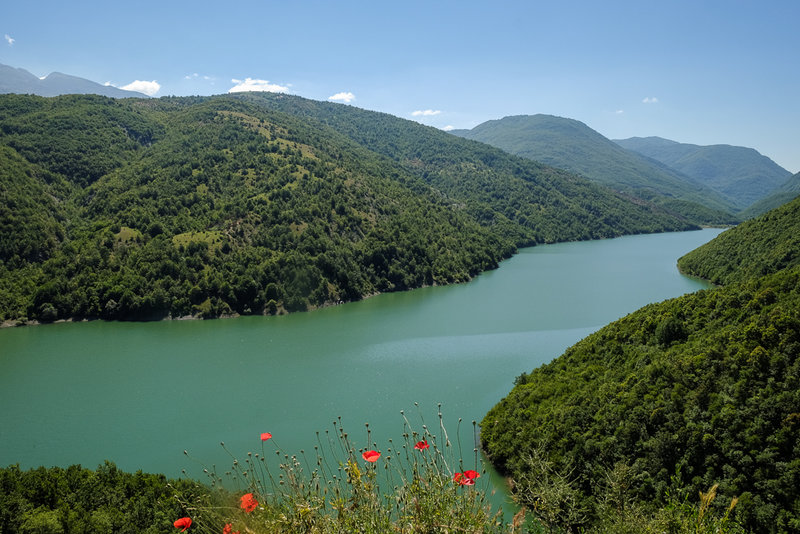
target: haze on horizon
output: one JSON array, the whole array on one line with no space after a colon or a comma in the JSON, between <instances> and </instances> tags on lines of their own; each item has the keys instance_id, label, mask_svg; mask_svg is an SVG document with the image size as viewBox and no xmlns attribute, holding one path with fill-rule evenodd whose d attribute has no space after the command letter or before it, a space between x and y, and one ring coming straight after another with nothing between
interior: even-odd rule
<instances>
[{"instance_id":1,"label":"haze on horizon","mask_svg":"<svg viewBox=\"0 0 800 534\"><path fill-rule=\"evenodd\" d=\"M717 1L698 3L685 0L655 5L626 1L599 4L586 0L549 4L514 1L491 4L447 0L431 4L417 0L389 5L360 1L341 3L314 1L286 4L246 0L224 9L210 2L140 2L134 5L89 1L77 5L48 0L43 2L8 2L0 7L0 63L23 68L41 77L56 71L156 96L217 94L242 90L278 91L389 113L443 129L471 128L485 121L511 115L544 113L577 119L611 139L658 136L685 143L741 145L754 148L794 174L800 170L800 153L797 149L800 127L800 71L795 67L800 38L793 25L800 17L800 2L781 0L766 3Z\"/></svg>"}]
</instances>

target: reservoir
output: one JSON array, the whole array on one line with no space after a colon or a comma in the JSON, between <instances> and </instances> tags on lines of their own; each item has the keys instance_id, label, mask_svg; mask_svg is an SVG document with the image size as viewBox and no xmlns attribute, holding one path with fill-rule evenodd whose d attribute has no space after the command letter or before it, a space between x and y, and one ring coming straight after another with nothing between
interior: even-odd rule
<instances>
[{"instance_id":1,"label":"reservoir","mask_svg":"<svg viewBox=\"0 0 800 534\"><path fill-rule=\"evenodd\" d=\"M413 425L421 413L430 426L436 426L439 403L449 432L454 433L460 417L465 464L473 465L473 424L510 391L515 377L553 359L582 337L645 305L708 287L706 283L679 274L676 259L716 236L721 230L707 229L701 231L632 236L615 239L539 246L526 249L468 283L389 294L311 312L274 317L249 317L204 321L66 323L0 330L0 465L18 464L22 467L82 465L93 469L107 459L126 471L160 472L174 478L188 475L203 481L200 463L226 470L232 461L219 442L237 456L261 449L260 433L271 432L278 447L291 454L314 448L317 431L331 430L338 416L357 446L366 446L365 422L378 449L403 441L403 409Z\"/></svg>"}]
</instances>

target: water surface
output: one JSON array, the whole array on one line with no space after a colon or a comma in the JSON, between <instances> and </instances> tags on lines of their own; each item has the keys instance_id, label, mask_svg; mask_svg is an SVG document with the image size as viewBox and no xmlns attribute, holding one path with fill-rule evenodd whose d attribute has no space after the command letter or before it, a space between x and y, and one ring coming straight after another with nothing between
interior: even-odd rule
<instances>
[{"instance_id":1,"label":"water surface","mask_svg":"<svg viewBox=\"0 0 800 534\"><path fill-rule=\"evenodd\" d=\"M415 401L430 424L441 402L448 426L463 418L469 443L472 420L478 420L510 390L515 377L553 359L585 335L647 304L707 287L704 282L679 275L675 259L718 235L719 229L702 231L625 237L617 239L541 246L527 249L469 283L382 295L355 303L289 316L144 323L101 322L69 323L0 330L0 466L18 463L23 467L81 464L93 468L107 459L128 471L142 470L180 477L182 469L199 478L200 467L183 455L184 448L208 465L228 466L229 458L218 445L221 440L236 454L260 450L259 433L268 431L286 452L312 449L316 431L328 430L339 415L359 445L365 445L364 422L369 422L378 445L399 441L403 426L400 410L415 414ZM465 452L471 458L472 443L465 444Z\"/></svg>"}]
</instances>

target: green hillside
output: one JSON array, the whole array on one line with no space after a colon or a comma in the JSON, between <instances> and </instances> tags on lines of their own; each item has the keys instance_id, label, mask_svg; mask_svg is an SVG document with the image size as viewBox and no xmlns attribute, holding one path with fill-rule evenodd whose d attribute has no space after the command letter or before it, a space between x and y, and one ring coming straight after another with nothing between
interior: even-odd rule
<instances>
[{"instance_id":1,"label":"green hillside","mask_svg":"<svg viewBox=\"0 0 800 534\"><path fill-rule=\"evenodd\" d=\"M733 517L750 532L797 532L800 527L800 305L800 237L798 200L725 232L679 261L683 270L714 280L726 286L649 305L583 339L549 364L518 377L511 392L488 413L482 423L482 444L491 461L512 479L520 501L549 512L557 524L571 528L582 526L604 531L611 524L633 525L673 502L676 495L687 495L690 500L718 483L712 511L722 517L733 499L737 499Z\"/></svg>"},{"instance_id":2,"label":"green hillside","mask_svg":"<svg viewBox=\"0 0 800 534\"><path fill-rule=\"evenodd\" d=\"M795 199L757 218L746 221L737 226L722 233L717 238L680 258L678 262L679 268L684 272L707 279L717 284L725 285L772 273L788 268L800 265L800 197Z\"/></svg>"},{"instance_id":3,"label":"green hillside","mask_svg":"<svg viewBox=\"0 0 800 534\"><path fill-rule=\"evenodd\" d=\"M730 223L736 220L731 214L734 205L719 194L664 165L626 150L579 121L540 114L531 116L513 116L485 122L470 130L457 130L451 133L493 145L517 155L580 174L597 182L653 202L702 224Z\"/></svg>"},{"instance_id":4,"label":"green hillside","mask_svg":"<svg viewBox=\"0 0 800 534\"><path fill-rule=\"evenodd\" d=\"M790 177L790 173L765 156L750 148L725 145L701 146L676 142L656 137L615 140L620 146L661 162L724 195L732 201L740 211L772 194Z\"/></svg>"},{"instance_id":5,"label":"green hillside","mask_svg":"<svg viewBox=\"0 0 800 534\"><path fill-rule=\"evenodd\" d=\"M165 317L292 312L355 299L381 292L462 281L496 265L519 245L691 228L690 224L649 205L637 204L575 176L459 139L455 145L439 142L456 138L436 130L385 115L291 97L279 98L255 95L117 100L96 96L41 97L0 95L0 228L0 321L51 320L66 318L152 319ZM319 108L341 115L340 121L384 143L415 152L412 157L355 141L339 123L341 132L291 107Z\"/></svg>"},{"instance_id":6,"label":"green hillside","mask_svg":"<svg viewBox=\"0 0 800 534\"><path fill-rule=\"evenodd\" d=\"M598 186L573 174L522 158L510 156L507 152L479 143L459 138L437 129L382 113L367 111L352 107L279 94L255 93L240 96L245 100L300 117L320 127L332 128L366 149L389 158L442 193L451 200L460 204L482 224L493 228L502 227L519 235L521 244L546 243L565 240L588 239L644 231L662 229L697 228L695 224L687 218L648 202Z\"/></svg>"},{"instance_id":7,"label":"green hillside","mask_svg":"<svg viewBox=\"0 0 800 534\"><path fill-rule=\"evenodd\" d=\"M741 213L741 217L745 220L763 214L770 210L778 207L792 200L800 195L800 172L790 177L790 178L768 196L754 203Z\"/></svg>"}]
</instances>

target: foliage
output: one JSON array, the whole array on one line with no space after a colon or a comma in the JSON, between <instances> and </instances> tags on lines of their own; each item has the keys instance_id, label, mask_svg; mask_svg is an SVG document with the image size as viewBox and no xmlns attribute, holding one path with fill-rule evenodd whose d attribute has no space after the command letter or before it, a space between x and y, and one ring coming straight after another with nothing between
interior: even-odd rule
<instances>
[{"instance_id":1,"label":"foliage","mask_svg":"<svg viewBox=\"0 0 800 534\"><path fill-rule=\"evenodd\" d=\"M341 105L276 94L244 94L238 97L306 118L322 126L331 127L365 148L390 158L447 196L465 207L481 224L497 227L520 236L521 244L551 243L558 241L604 238L633 233L694 229L696 225L647 201L609 190L577 176L524 158L514 157L497 148L457 137L437 129L387 115Z\"/></svg>"},{"instance_id":2,"label":"foliage","mask_svg":"<svg viewBox=\"0 0 800 534\"><path fill-rule=\"evenodd\" d=\"M448 435L439 412L438 428L430 428L423 424L416 430L405 416L403 438L396 445L391 439L385 448L378 446L366 424L366 440L362 446L335 421L333 432L317 433L317 444L311 454L289 455L274 445L275 439L268 433L262 436L261 453L248 453L246 459L233 458L233 467L223 476L209 471L211 485L219 491L194 500L187 500L186 509L192 521L192 531L215 533L225 532L274 533L432 533L467 532L482 533L519 531L521 517L511 524L504 524L500 511L492 511L486 492L488 484L478 471L465 469L458 445ZM221 487L226 483L238 487L233 495ZM474 468L480 469L475 449Z\"/></svg>"},{"instance_id":3,"label":"foliage","mask_svg":"<svg viewBox=\"0 0 800 534\"><path fill-rule=\"evenodd\" d=\"M482 421L482 443L494 464L519 482L536 475L529 458L536 451L572 489L573 509L586 510L586 519L569 520L568 526L597 524L607 471L619 465L624 469L625 494L639 507L665 506L667 492L698 494L718 483L717 513L734 498L738 498L735 516L746 528L761 532L790 532L800 527L800 377L800 266L771 275L712 290L707 290L643 308L587 337L549 364L532 371ZM525 483L517 491L525 495Z\"/></svg>"},{"instance_id":4,"label":"foliage","mask_svg":"<svg viewBox=\"0 0 800 534\"><path fill-rule=\"evenodd\" d=\"M733 228L722 233L710 242L687 254L678 260L678 266L684 272L707 279L716 284L729 284L779 271L800 264L800 197L791 201L755 219L748 220Z\"/></svg>"},{"instance_id":5,"label":"foliage","mask_svg":"<svg viewBox=\"0 0 800 534\"><path fill-rule=\"evenodd\" d=\"M0 98L0 244L0 322L48 321L73 318L143 320L185 316L211 317L300 311L389 291L464 281L495 266L521 245L690 228L688 224L652 206L632 201L578 178L412 122L354 108L281 95L252 95L116 100L87 94L48 98L4 94Z\"/></svg>"},{"instance_id":6,"label":"foliage","mask_svg":"<svg viewBox=\"0 0 800 534\"><path fill-rule=\"evenodd\" d=\"M118 470L114 464L107 462L92 470L75 465L65 468L38 468L25 471L14 465L0 470L0 532L5 534L26 533L60 533L113 534L121 533L140 534L173 533L173 518L184 511L174 494L193 495L197 498L208 490L191 481L168 480L162 475L146 474L139 471L133 474Z\"/></svg>"}]
</instances>

